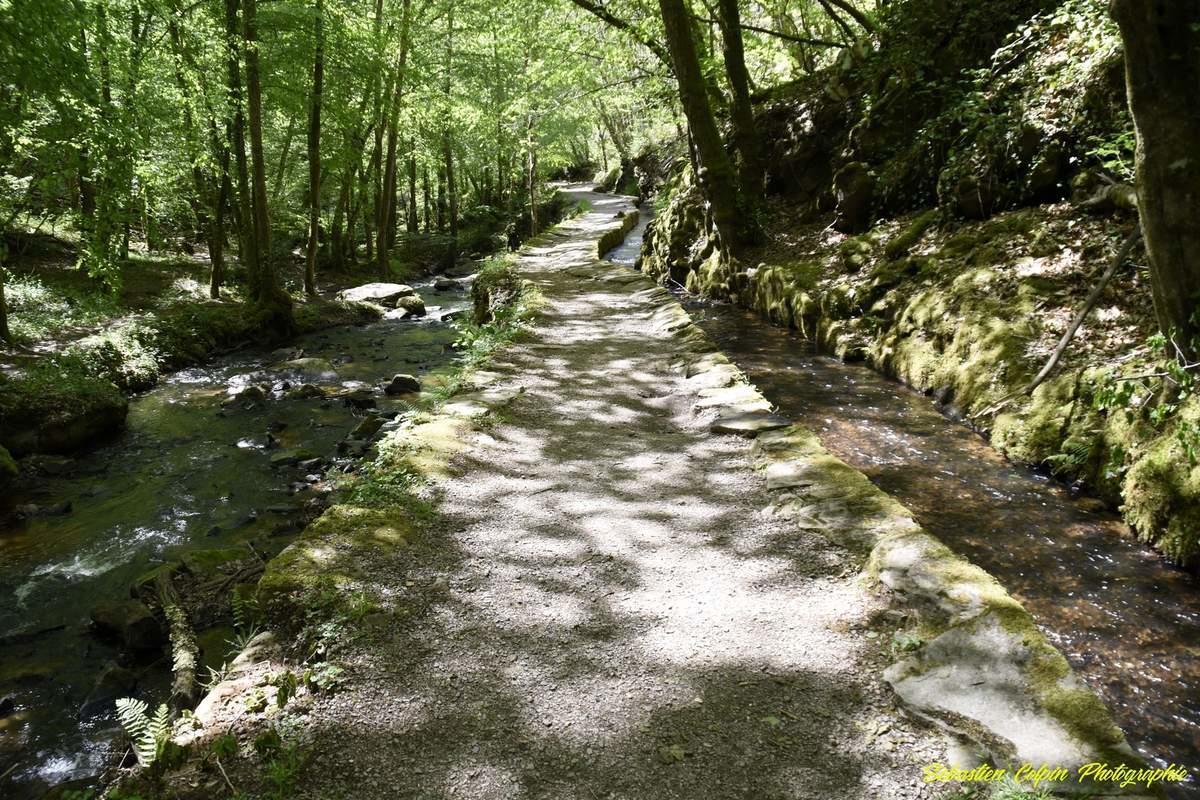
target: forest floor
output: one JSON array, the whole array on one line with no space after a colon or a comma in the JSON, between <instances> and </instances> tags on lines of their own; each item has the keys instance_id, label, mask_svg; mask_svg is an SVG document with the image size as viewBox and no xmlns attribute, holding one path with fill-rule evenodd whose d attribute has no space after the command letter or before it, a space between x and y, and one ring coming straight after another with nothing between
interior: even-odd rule
<instances>
[{"instance_id":1,"label":"forest floor","mask_svg":"<svg viewBox=\"0 0 1200 800\"><path fill-rule=\"evenodd\" d=\"M422 610L404 619L387 613L338 655L346 678L335 694L315 696L302 722L310 745L296 796L306 798L699 798L913 798L934 796L935 787L922 783L922 765L946 759L944 739L902 718L879 675L889 656L873 626L884 604L862 587L855 559L822 536L771 517L765 479L753 469L747 440L708 431L711 415L693 411L697 395L676 364L689 345L654 323L649 281L596 259L596 242L628 199L576 191L591 210L558 228L549 244L525 250L517 267L547 301L527 334L487 365L492 382L522 392L489 423L472 432L440 486L441 502L418 543L359 565L371 593Z\"/></svg>"}]
</instances>

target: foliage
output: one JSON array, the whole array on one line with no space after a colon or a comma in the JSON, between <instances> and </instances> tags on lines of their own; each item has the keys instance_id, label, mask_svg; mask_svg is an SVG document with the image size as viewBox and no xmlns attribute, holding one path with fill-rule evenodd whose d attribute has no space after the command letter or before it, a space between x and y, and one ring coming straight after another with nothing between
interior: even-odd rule
<instances>
[{"instance_id":1,"label":"foliage","mask_svg":"<svg viewBox=\"0 0 1200 800\"><path fill-rule=\"evenodd\" d=\"M116 702L118 720L130 739L134 753L140 766L148 768L154 765L163 754L171 733L170 712L166 704L160 705L152 716L148 713L148 705L142 700L130 698L119 698Z\"/></svg>"}]
</instances>

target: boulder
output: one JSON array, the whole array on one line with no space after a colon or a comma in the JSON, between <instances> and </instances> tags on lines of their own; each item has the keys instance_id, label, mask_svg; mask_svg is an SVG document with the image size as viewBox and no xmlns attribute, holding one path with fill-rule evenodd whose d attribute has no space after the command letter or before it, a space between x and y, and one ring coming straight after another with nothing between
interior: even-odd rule
<instances>
[{"instance_id":1,"label":"boulder","mask_svg":"<svg viewBox=\"0 0 1200 800\"><path fill-rule=\"evenodd\" d=\"M373 390L366 388L357 388L336 395L336 398L341 400L345 406L362 410L376 407L376 402Z\"/></svg>"},{"instance_id":2,"label":"boulder","mask_svg":"<svg viewBox=\"0 0 1200 800\"><path fill-rule=\"evenodd\" d=\"M338 374L332 363L326 359L310 357L306 357L278 363L272 369L278 372L282 372L303 382L326 381L332 381L338 379Z\"/></svg>"},{"instance_id":3,"label":"boulder","mask_svg":"<svg viewBox=\"0 0 1200 800\"><path fill-rule=\"evenodd\" d=\"M272 467L280 467L296 465L306 461L319 458L319 455L311 451L302 448L285 450L271 456L270 462Z\"/></svg>"},{"instance_id":4,"label":"boulder","mask_svg":"<svg viewBox=\"0 0 1200 800\"><path fill-rule=\"evenodd\" d=\"M423 300L418 295L411 295L398 298L395 303L395 308L406 312L407 316L416 317L420 317L426 315L426 308Z\"/></svg>"},{"instance_id":5,"label":"boulder","mask_svg":"<svg viewBox=\"0 0 1200 800\"><path fill-rule=\"evenodd\" d=\"M14 713L16 709L16 704L13 698L7 696L0 699L0 720Z\"/></svg>"},{"instance_id":6,"label":"boulder","mask_svg":"<svg viewBox=\"0 0 1200 800\"><path fill-rule=\"evenodd\" d=\"M344 290L338 294L338 298L344 301L357 302L367 302L388 307L395 307L397 298L415 295L415 290L408 285L391 283L377 282L362 285Z\"/></svg>"},{"instance_id":7,"label":"boulder","mask_svg":"<svg viewBox=\"0 0 1200 800\"><path fill-rule=\"evenodd\" d=\"M452 278L444 277L440 277L435 280L434 285L435 290L442 291L455 290L459 290L463 288L462 284L459 281Z\"/></svg>"},{"instance_id":8,"label":"boulder","mask_svg":"<svg viewBox=\"0 0 1200 800\"><path fill-rule=\"evenodd\" d=\"M164 641L163 631L150 609L140 601L131 599L103 602L94 608L91 614L92 624L98 633L117 639L129 650L142 652L157 649Z\"/></svg>"},{"instance_id":9,"label":"boulder","mask_svg":"<svg viewBox=\"0 0 1200 800\"><path fill-rule=\"evenodd\" d=\"M380 417L367 417L362 420L356 426L349 434L350 438L360 440L369 441L384 426L384 420Z\"/></svg>"},{"instance_id":10,"label":"boulder","mask_svg":"<svg viewBox=\"0 0 1200 800\"><path fill-rule=\"evenodd\" d=\"M297 400L323 398L326 393L319 387L310 383L303 383L298 387L291 389L286 396L288 400Z\"/></svg>"},{"instance_id":11,"label":"boulder","mask_svg":"<svg viewBox=\"0 0 1200 800\"><path fill-rule=\"evenodd\" d=\"M870 226L872 205L874 199L876 180L864 162L852 162L842 167L833 177L833 188L836 199L836 213L834 228L844 233L860 233Z\"/></svg>"},{"instance_id":12,"label":"boulder","mask_svg":"<svg viewBox=\"0 0 1200 800\"><path fill-rule=\"evenodd\" d=\"M390 383L384 387L385 394L391 396L408 393L416 393L421 391L421 383L413 375L400 374L396 374L392 379Z\"/></svg>"},{"instance_id":13,"label":"boulder","mask_svg":"<svg viewBox=\"0 0 1200 800\"><path fill-rule=\"evenodd\" d=\"M221 405L228 407L237 405L246 406L250 406L262 404L269 398L266 390L260 386L256 385L251 385L242 389L226 399Z\"/></svg>"},{"instance_id":14,"label":"boulder","mask_svg":"<svg viewBox=\"0 0 1200 800\"><path fill-rule=\"evenodd\" d=\"M114 662L108 662L96 681L80 709L79 718L85 719L110 710L115 704L117 698L130 694L136 685L136 677L131 671L120 666Z\"/></svg>"}]
</instances>

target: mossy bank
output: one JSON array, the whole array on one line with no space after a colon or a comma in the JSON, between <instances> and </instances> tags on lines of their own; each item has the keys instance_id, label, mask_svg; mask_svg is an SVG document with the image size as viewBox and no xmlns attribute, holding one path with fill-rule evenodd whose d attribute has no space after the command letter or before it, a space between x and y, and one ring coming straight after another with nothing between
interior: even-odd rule
<instances>
[{"instance_id":1,"label":"mossy bank","mask_svg":"<svg viewBox=\"0 0 1200 800\"><path fill-rule=\"evenodd\" d=\"M1038 467L1120 509L1136 535L1179 563L1195 566L1199 546L1200 484L1191 437L1200 409L1187 395L1150 382L1129 382L1126 377L1164 373L1163 354L1154 349L1154 322L1143 271L1129 266L1118 273L1067 350L1057 370L1030 395L1023 391L1046 361L1079 306L1133 224L1126 216L1097 216L1068 203L1013 210L982 221L957 220L936 210L924 210L875 224L863 234L847 237L818 222L798 221L786 202L776 202L766 216L771 242L750 251L734 276L722 272L716 259L705 256L695 189L687 173L677 178L662 214L656 219L643 252L643 269L661 279L670 278L699 293L735 301L754 309L776 324L793 327L827 351L845 360L863 360L877 370L935 398L949 415L968 422L1009 458Z\"/></svg>"},{"instance_id":2,"label":"mossy bank","mask_svg":"<svg viewBox=\"0 0 1200 800\"><path fill-rule=\"evenodd\" d=\"M260 340L264 334L257 319L240 303L214 301L166 310L160 314L122 319L105 330L74 342L56 354L36 357L7 374L0 375L0 442L14 457L36 452L60 453L73 451L123 427L128 395L151 388L167 372L203 362L213 356ZM296 322L301 333L346 324L364 323L379 317L380 310L365 304L314 300L297 305Z\"/></svg>"}]
</instances>

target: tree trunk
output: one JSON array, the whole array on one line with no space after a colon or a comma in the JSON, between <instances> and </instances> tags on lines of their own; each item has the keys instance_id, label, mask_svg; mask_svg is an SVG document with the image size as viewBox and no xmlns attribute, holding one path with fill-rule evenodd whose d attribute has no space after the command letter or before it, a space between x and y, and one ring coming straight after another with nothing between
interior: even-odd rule
<instances>
[{"instance_id":1,"label":"tree trunk","mask_svg":"<svg viewBox=\"0 0 1200 800\"><path fill-rule=\"evenodd\" d=\"M261 98L256 20L256 0L243 0L243 35L245 42L245 60L253 190L253 225L257 255L256 274L251 283L251 297L259 310L265 330L269 333L281 337L293 335L295 329L291 298L281 289L276 276L270 250L270 231L267 202L265 164L262 139Z\"/></svg>"},{"instance_id":2,"label":"tree trunk","mask_svg":"<svg viewBox=\"0 0 1200 800\"><path fill-rule=\"evenodd\" d=\"M256 273L258 260L257 242L252 233L252 220L249 180L249 168L245 145L245 126L240 69L240 53L237 43L240 38L238 19L239 0L225 0L227 44L228 48L228 79L230 100L232 108L231 136L237 171L237 218L239 238L239 258L244 268L250 273Z\"/></svg>"},{"instance_id":3,"label":"tree trunk","mask_svg":"<svg viewBox=\"0 0 1200 800\"><path fill-rule=\"evenodd\" d=\"M411 234L416 234L418 229L417 182L417 176L415 156L415 142L409 141L409 153L407 161L408 193L407 226L407 231Z\"/></svg>"},{"instance_id":4,"label":"tree trunk","mask_svg":"<svg viewBox=\"0 0 1200 800\"><path fill-rule=\"evenodd\" d=\"M315 48L308 138L309 184L309 232L304 279L304 289L307 296L316 296L317 291L315 274L319 243L320 211L320 183L321 177L320 146L321 108L323 84L324 56L323 0L316 0L314 27Z\"/></svg>"},{"instance_id":5,"label":"tree trunk","mask_svg":"<svg viewBox=\"0 0 1200 800\"><path fill-rule=\"evenodd\" d=\"M1200 355L1200 320L1195 319L1200 302L1200 228L1195 219L1200 210L1200 160L1196 153L1196 142L1200 140L1200 15L1200 0L1112 0L1111 11L1120 28L1125 48L1126 77L1130 106L1137 131L1137 189L1142 231L1150 262L1153 299L1159 326L1192 361Z\"/></svg>"},{"instance_id":6,"label":"tree trunk","mask_svg":"<svg viewBox=\"0 0 1200 800\"><path fill-rule=\"evenodd\" d=\"M448 209L447 207L449 233L452 239L451 250L452 257L448 259L452 264L457 255L458 217L458 194L450 135L447 130L443 135L443 150L447 189Z\"/></svg>"},{"instance_id":7,"label":"tree trunk","mask_svg":"<svg viewBox=\"0 0 1200 800\"><path fill-rule=\"evenodd\" d=\"M0 340L11 343L12 339L8 324L7 309L4 288L4 280L3 257L6 251L2 232L0 232Z\"/></svg>"},{"instance_id":8,"label":"tree trunk","mask_svg":"<svg viewBox=\"0 0 1200 800\"><path fill-rule=\"evenodd\" d=\"M700 167L697 177L710 207L712 219L722 251L728 256L736 243L739 201L733 167L724 148L709 102L705 80L698 58L689 15L684 0L659 0L668 45L672 58L681 102L695 146Z\"/></svg>"},{"instance_id":9,"label":"tree trunk","mask_svg":"<svg viewBox=\"0 0 1200 800\"><path fill-rule=\"evenodd\" d=\"M288 162L295 130L295 120L289 118L279 162L277 166L271 196L271 203L277 203L282 192L283 185L287 170Z\"/></svg>"},{"instance_id":10,"label":"tree trunk","mask_svg":"<svg viewBox=\"0 0 1200 800\"><path fill-rule=\"evenodd\" d=\"M425 233L429 233L431 229L431 190L428 165L424 165L422 170L423 190L423 229Z\"/></svg>"},{"instance_id":11,"label":"tree trunk","mask_svg":"<svg viewBox=\"0 0 1200 800\"><path fill-rule=\"evenodd\" d=\"M761 202L764 179L760 145L756 130L750 94L749 77L745 62L738 0L719 0L719 19L722 32L723 54L727 74L733 95L732 118L734 138L740 159L739 168L739 186L743 200L747 205L747 210L751 210Z\"/></svg>"},{"instance_id":12,"label":"tree trunk","mask_svg":"<svg viewBox=\"0 0 1200 800\"><path fill-rule=\"evenodd\" d=\"M436 221L437 223L437 229L439 233L444 232L446 225L446 177L445 166L444 161L438 164L437 173Z\"/></svg>"},{"instance_id":13,"label":"tree trunk","mask_svg":"<svg viewBox=\"0 0 1200 800\"><path fill-rule=\"evenodd\" d=\"M392 82L392 91L387 117L387 153L383 184L376 223L378 240L376 250L378 273L385 277L389 271L389 231L393 229L393 222L396 205L398 129L403 92L409 37L411 0L403 0L400 49Z\"/></svg>"}]
</instances>

